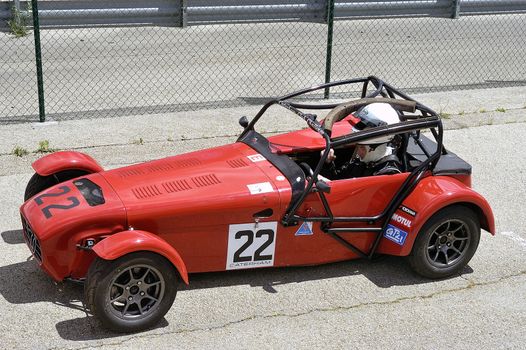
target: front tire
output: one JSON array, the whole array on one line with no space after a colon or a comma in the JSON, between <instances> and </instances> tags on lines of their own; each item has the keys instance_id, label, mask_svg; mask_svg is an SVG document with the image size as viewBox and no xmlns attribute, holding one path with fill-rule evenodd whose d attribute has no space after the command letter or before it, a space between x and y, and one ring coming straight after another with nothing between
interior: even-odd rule
<instances>
[{"instance_id":1,"label":"front tire","mask_svg":"<svg viewBox=\"0 0 526 350\"><path fill-rule=\"evenodd\" d=\"M163 257L153 253L145 252L138 252L129 254L112 261L97 258L91 266L88 272L85 288L86 305L91 311L102 323L107 328L119 332L135 332L150 328L159 322L162 317L166 314L172 305L176 296L178 280L174 267Z\"/></svg>"},{"instance_id":2,"label":"front tire","mask_svg":"<svg viewBox=\"0 0 526 350\"><path fill-rule=\"evenodd\" d=\"M472 210L464 206L456 205L441 210L431 217L425 224L420 231L418 235L408 259L410 265L414 271L423 276L434 279L444 278L460 272L466 266L473 256L478 246L480 238L480 224L476 213Z\"/></svg>"},{"instance_id":3,"label":"front tire","mask_svg":"<svg viewBox=\"0 0 526 350\"><path fill-rule=\"evenodd\" d=\"M29 181L26 187L24 195L24 202L39 193L50 187L62 182L76 178L88 174L86 171L78 170L66 170L47 176L42 176L37 173L34 174Z\"/></svg>"}]
</instances>

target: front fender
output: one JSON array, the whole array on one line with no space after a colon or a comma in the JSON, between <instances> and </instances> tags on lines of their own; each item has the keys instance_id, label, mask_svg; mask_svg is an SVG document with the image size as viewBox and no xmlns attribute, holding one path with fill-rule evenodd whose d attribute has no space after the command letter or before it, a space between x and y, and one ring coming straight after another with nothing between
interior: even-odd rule
<instances>
[{"instance_id":1,"label":"front fender","mask_svg":"<svg viewBox=\"0 0 526 350\"><path fill-rule=\"evenodd\" d=\"M102 240L93 247L93 251L101 258L107 260L114 260L122 256L133 252L142 251L149 251L161 255L170 261L175 267L179 273L183 281L187 284L189 283L187 269L182 259L177 251L165 241L159 237L149 232L136 230L130 231L123 231L112 235Z\"/></svg>"},{"instance_id":2,"label":"front fender","mask_svg":"<svg viewBox=\"0 0 526 350\"><path fill-rule=\"evenodd\" d=\"M55 152L38 159L32 165L32 166L36 173L42 176L48 176L64 170L82 170L91 173L103 171L103 168L90 156L83 153L72 151L62 151L58 152Z\"/></svg>"},{"instance_id":3,"label":"front fender","mask_svg":"<svg viewBox=\"0 0 526 350\"><path fill-rule=\"evenodd\" d=\"M409 196L403 201L402 205L416 212L414 217L399 209L396 214L405 218L397 222L392 219L390 223L408 232L407 238L401 246L386 239L383 239L378 252L390 254L405 256L410 254L415 240L419 232L422 227L430 217L440 210L448 206L457 204L464 205L474 210L479 218L481 227L494 235L495 231L494 217L489 203L479 194L472 189L461 182L451 177L445 176L430 176L422 179Z\"/></svg>"}]
</instances>

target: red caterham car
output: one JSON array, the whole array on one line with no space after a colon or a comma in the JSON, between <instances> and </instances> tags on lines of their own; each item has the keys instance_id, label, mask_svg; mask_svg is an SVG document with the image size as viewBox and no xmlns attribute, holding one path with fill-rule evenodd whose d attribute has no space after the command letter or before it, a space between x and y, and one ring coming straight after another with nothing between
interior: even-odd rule
<instances>
[{"instance_id":1,"label":"red caterham car","mask_svg":"<svg viewBox=\"0 0 526 350\"><path fill-rule=\"evenodd\" d=\"M54 280L84 281L86 305L108 328L126 333L152 327L166 314L175 299L178 282L189 283L189 273L284 266L321 264L382 254L404 256L415 271L428 278L443 278L462 271L477 249L481 228L494 234L494 218L490 207L483 197L471 189L471 166L444 147L442 122L436 113L376 77L328 83L269 101L250 122L244 117L239 120L243 130L236 143L106 171L88 155L76 152L56 152L33 162L35 173L28 183L21 211L24 238L36 261ZM309 128L267 138L257 132L256 123L272 105L282 106L304 120ZM310 93L347 84L357 84L361 98L341 104L319 104L306 101ZM387 166L378 167L378 159L367 162L361 148L373 155L382 150ZM316 110L329 110L324 120L317 121ZM354 166L362 167L361 173L347 171ZM381 110L390 113L390 121L386 122Z\"/></svg>"}]
</instances>

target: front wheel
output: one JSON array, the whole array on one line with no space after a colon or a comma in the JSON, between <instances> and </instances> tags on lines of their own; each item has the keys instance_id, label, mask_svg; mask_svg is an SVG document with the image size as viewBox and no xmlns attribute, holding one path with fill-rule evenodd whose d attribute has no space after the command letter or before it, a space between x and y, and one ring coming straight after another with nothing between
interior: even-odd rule
<instances>
[{"instance_id":1,"label":"front wheel","mask_svg":"<svg viewBox=\"0 0 526 350\"><path fill-rule=\"evenodd\" d=\"M408 259L409 263L415 272L425 277L432 278L444 278L460 272L467 264L473 256L478 246L480 235L480 224L477 215L470 209L464 206L456 205L444 209L438 212L427 221L420 231Z\"/></svg>"},{"instance_id":2,"label":"front wheel","mask_svg":"<svg viewBox=\"0 0 526 350\"><path fill-rule=\"evenodd\" d=\"M88 174L88 172L80 170L66 170L47 176L43 176L36 173L32 176L27 185L25 190L24 197L24 201L26 201L35 195L41 192L50 187L62 182L76 178Z\"/></svg>"},{"instance_id":3,"label":"front wheel","mask_svg":"<svg viewBox=\"0 0 526 350\"><path fill-rule=\"evenodd\" d=\"M163 257L153 253L143 252L139 252L126 255L113 261L97 258L89 269L85 289L86 303L88 308L102 323L105 327L118 332L136 332L152 327L167 313L174 301L176 295L178 279L173 266Z\"/></svg>"}]
</instances>

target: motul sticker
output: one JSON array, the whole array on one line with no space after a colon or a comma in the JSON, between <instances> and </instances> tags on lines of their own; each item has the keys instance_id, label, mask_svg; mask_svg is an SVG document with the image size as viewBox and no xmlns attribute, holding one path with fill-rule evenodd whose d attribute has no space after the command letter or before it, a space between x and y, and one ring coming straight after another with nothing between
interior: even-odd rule
<instances>
[{"instance_id":1,"label":"motul sticker","mask_svg":"<svg viewBox=\"0 0 526 350\"><path fill-rule=\"evenodd\" d=\"M412 221L401 216L395 213L392 217L392 220L405 226L408 228L411 228Z\"/></svg>"},{"instance_id":2,"label":"motul sticker","mask_svg":"<svg viewBox=\"0 0 526 350\"><path fill-rule=\"evenodd\" d=\"M273 192L273 188L270 182L263 182L265 183L248 184L247 186L249 190L252 195L266 193Z\"/></svg>"},{"instance_id":3,"label":"motul sticker","mask_svg":"<svg viewBox=\"0 0 526 350\"><path fill-rule=\"evenodd\" d=\"M254 154L246 157L253 162L258 162L266 160L265 157L260 154Z\"/></svg>"},{"instance_id":4,"label":"motul sticker","mask_svg":"<svg viewBox=\"0 0 526 350\"><path fill-rule=\"evenodd\" d=\"M407 237L408 233L390 224L388 224L385 231L384 236L385 237L390 240L401 246L404 245L405 241Z\"/></svg>"}]
</instances>

